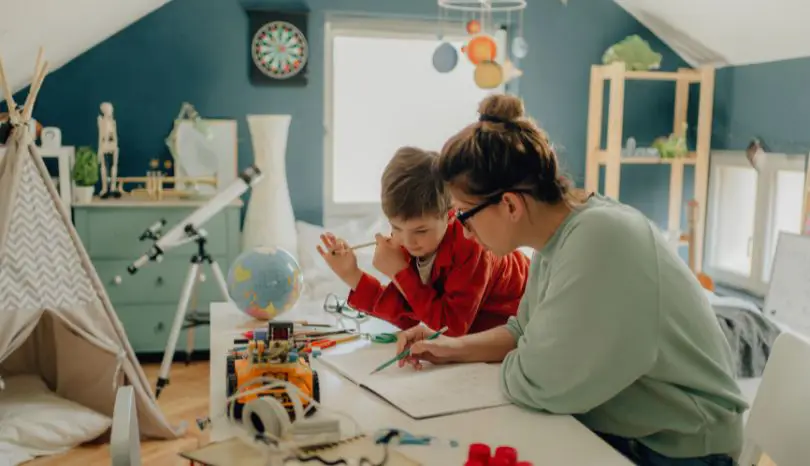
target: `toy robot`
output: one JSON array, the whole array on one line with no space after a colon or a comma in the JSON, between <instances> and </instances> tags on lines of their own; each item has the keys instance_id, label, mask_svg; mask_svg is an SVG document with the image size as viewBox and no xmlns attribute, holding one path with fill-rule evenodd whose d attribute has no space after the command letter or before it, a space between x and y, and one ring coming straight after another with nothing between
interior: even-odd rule
<instances>
[{"instance_id":1,"label":"toy robot","mask_svg":"<svg viewBox=\"0 0 810 466\"><path fill-rule=\"evenodd\" d=\"M227 357L226 371L227 379L227 397L233 396L241 386L245 385L244 390L261 387L262 381L250 386L249 381L263 377L267 377L285 381L294 385L316 402L320 402L320 392L318 375L309 364L309 356L305 353L299 354L294 341L294 323L273 321L268 324L268 330L258 329L254 331L252 338L235 340L235 346ZM244 405L255 398L263 396L273 396L281 402L290 417L291 422L295 422L295 410L289 393L283 388L266 390L268 392L250 395L237 399L233 408L234 418L240 421ZM315 409L309 409L310 401L302 395L302 405L309 415L314 413Z\"/></svg>"}]
</instances>

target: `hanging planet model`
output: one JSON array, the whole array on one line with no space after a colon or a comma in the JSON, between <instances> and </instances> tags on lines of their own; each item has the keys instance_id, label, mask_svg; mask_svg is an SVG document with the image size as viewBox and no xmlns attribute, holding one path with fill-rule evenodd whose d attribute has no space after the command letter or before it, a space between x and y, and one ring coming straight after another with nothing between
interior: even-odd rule
<instances>
[{"instance_id":1,"label":"hanging planet model","mask_svg":"<svg viewBox=\"0 0 810 466\"><path fill-rule=\"evenodd\" d=\"M451 72L457 66L458 58L458 54L454 46L448 42L444 42L437 47L438 48L434 51L433 60L433 66L438 72L443 73Z\"/></svg>"},{"instance_id":2,"label":"hanging planet model","mask_svg":"<svg viewBox=\"0 0 810 466\"><path fill-rule=\"evenodd\" d=\"M289 22L281 21L273 21L262 26L255 34L251 44L251 55L254 63L260 71L272 79L287 79L299 74L308 61L309 51L307 40L301 30Z\"/></svg>"}]
</instances>

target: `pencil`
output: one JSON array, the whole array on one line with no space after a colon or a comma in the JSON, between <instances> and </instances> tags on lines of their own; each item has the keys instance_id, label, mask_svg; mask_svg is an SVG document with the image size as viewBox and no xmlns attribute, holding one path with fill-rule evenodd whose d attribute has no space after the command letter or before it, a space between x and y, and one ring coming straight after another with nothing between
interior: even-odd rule
<instances>
[{"instance_id":1,"label":"pencil","mask_svg":"<svg viewBox=\"0 0 810 466\"><path fill-rule=\"evenodd\" d=\"M376 245L376 241L371 241L373 242L364 243L353 246L349 248L351 250L355 250L365 248L371 246ZM332 251L332 255L336 255L337 251Z\"/></svg>"},{"instance_id":2,"label":"pencil","mask_svg":"<svg viewBox=\"0 0 810 466\"><path fill-rule=\"evenodd\" d=\"M380 371L384 369L398 361L406 357L410 354L410 348L406 348L405 350L400 353L390 360L384 363L372 371L370 375ZM433 334L426 338L426 340L433 340L437 338L448 330L447 325Z\"/></svg>"}]
</instances>

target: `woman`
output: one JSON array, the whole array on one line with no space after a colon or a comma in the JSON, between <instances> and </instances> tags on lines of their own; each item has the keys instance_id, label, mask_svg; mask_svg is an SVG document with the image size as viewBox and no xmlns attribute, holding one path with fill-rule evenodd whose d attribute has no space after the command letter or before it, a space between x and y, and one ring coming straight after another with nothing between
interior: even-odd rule
<instances>
[{"instance_id":1,"label":"woman","mask_svg":"<svg viewBox=\"0 0 810 466\"><path fill-rule=\"evenodd\" d=\"M432 330L419 325L401 333L397 349L411 348L411 357L399 363L421 367L424 360L433 363L462 362L503 362L501 386L507 397L517 405L547 412L572 415L638 465L731 465L742 444L742 413L747 407L733 376L731 352L708 301L695 276L641 213L606 197L577 193L559 171L557 158L544 133L524 115L522 102L514 96L494 95L481 102L479 121L466 127L447 142L440 157L438 171L449 188L458 218L472 237L500 256L524 245L535 249L526 289L517 316L501 327L457 338L446 337L425 341Z\"/></svg>"}]
</instances>

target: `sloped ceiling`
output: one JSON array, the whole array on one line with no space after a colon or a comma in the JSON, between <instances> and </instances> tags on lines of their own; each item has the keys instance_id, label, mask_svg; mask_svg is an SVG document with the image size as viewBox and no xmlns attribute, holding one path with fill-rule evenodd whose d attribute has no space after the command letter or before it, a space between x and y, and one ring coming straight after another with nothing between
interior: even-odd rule
<instances>
[{"instance_id":1,"label":"sloped ceiling","mask_svg":"<svg viewBox=\"0 0 810 466\"><path fill-rule=\"evenodd\" d=\"M692 66L713 65L718 67L754 64L810 56L810 41L806 40L808 20L810 16L810 1L806 0L613 0L644 25Z\"/></svg>"},{"instance_id":2,"label":"sloped ceiling","mask_svg":"<svg viewBox=\"0 0 810 466\"><path fill-rule=\"evenodd\" d=\"M45 60L49 62L49 73L54 71L86 51L168 2L168 0L0 0L0 15L3 19L0 23L0 54L11 90L15 93L29 85L32 79L39 47L43 47ZM5 99L0 91L0 102Z\"/></svg>"},{"instance_id":3,"label":"sloped ceiling","mask_svg":"<svg viewBox=\"0 0 810 466\"><path fill-rule=\"evenodd\" d=\"M810 0L613 0L648 28L692 66L708 64L720 67L759 63L810 56L810 41L804 39L810 14ZM43 46L50 73L171 0L0 0L0 8L4 21L0 22L0 54L10 86L15 93L29 85L32 78L38 49Z\"/></svg>"}]
</instances>

